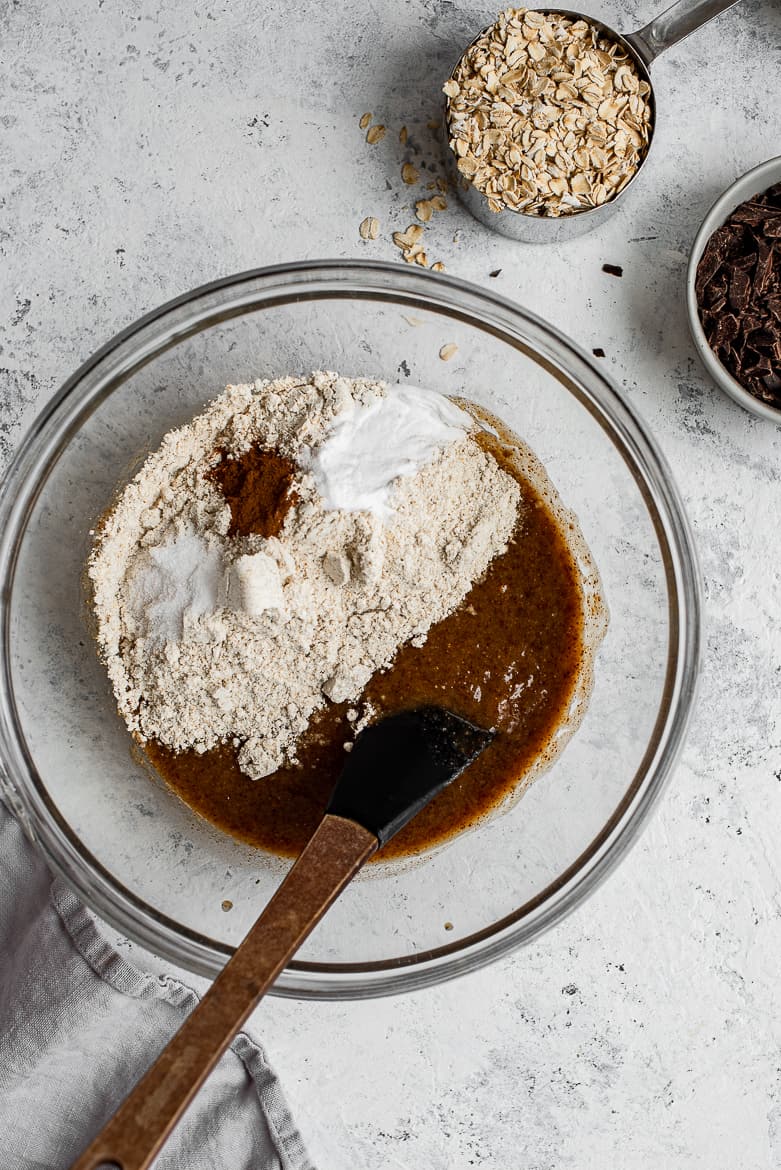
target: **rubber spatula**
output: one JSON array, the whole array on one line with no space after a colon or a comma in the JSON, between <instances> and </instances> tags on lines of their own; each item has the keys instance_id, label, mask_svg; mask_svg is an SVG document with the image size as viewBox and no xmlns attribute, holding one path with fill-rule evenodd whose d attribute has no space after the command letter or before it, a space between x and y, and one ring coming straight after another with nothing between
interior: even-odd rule
<instances>
[{"instance_id":1,"label":"rubber spatula","mask_svg":"<svg viewBox=\"0 0 781 1170\"><path fill-rule=\"evenodd\" d=\"M147 1170L193 1097L253 1009L329 907L365 862L472 762L489 743L493 735L440 708L425 707L389 716L359 733L318 828L251 930L197 1007L106 1126L74 1165L73 1170L120 1167L124 1170Z\"/></svg>"}]
</instances>

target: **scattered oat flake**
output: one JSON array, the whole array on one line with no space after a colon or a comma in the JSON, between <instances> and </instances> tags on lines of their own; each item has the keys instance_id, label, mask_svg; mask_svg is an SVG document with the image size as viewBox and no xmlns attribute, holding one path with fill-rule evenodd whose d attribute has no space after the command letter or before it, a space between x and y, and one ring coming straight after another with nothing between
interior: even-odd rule
<instances>
[{"instance_id":1,"label":"scattered oat flake","mask_svg":"<svg viewBox=\"0 0 781 1170\"><path fill-rule=\"evenodd\" d=\"M408 324L413 327L418 327L423 325L424 321L421 319L413 316L409 316L402 314L404 321Z\"/></svg>"},{"instance_id":2,"label":"scattered oat flake","mask_svg":"<svg viewBox=\"0 0 781 1170\"><path fill-rule=\"evenodd\" d=\"M361 223L359 227L359 233L361 238L365 240L377 240L379 232L379 221L376 217L368 216Z\"/></svg>"},{"instance_id":3,"label":"scattered oat flake","mask_svg":"<svg viewBox=\"0 0 781 1170\"><path fill-rule=\"evenodd\" d=\"M362 130L366 129L369 125L372 118L372 113L367 112L362 115L359 122L359 126Z\"/></svg>"},{"instance_id":4,"label":"scattered oat flake","mask_svg":"<svg viewBox=\"0 0 781 1170\"><path fill-rule=\"evenodd\" d=\"M440 348L439 353L440 360L449 361L456 353L458 349L458 345L455 343L448 343Z\"/></svg>"},{"instance_id":5,"label":"scattered oat flake","mask_svg":"<svg viewBox=\"0 0 781 1170\"><path fill-rule=\"evenodd\" d=\"M406 145L408 138L408 131L406 126L402 126L399 132L399 141L401 145Z\"/></svg>"},{"instance_id":6,"label":"scattered oat flake","mask_svg":"<svg viewBox=\"0 0 781 1170\"><path fill-rule=\"evenodd\" d=\"M419 173L416 167L410 163L406 163L402 166L401 173L403 182L408 185L415 185L419 180Z\"/></svg>"},{"instance_id":7,"label":"scattered oat flake","mask_svg":"<svg viewBox=\"0 0 781 1170\"><path fill-rule=\"evenodd\" d=\"M433 209L431 201L427 200L418 200L415 205L416 216L421 222L426 223L431 220L433 213Z\"/></svg>"},{"instance_id":8,"label":"scattered oat flake","mask_svg":"<svg viewBox=\"0 0 781 1170\"><path fill-rule=\"evenodd\" d=\"M408 263L426 267L428 262L424 246L420 243L424 230L420 224L412 224L403 232L396 232L392 234L393 243L402 251L403 259Z\"/></svg>"},{"instance_id":9,"label":"scattered oat flake","mask_svg":"<svg viewBox=\"0 0 781 1170\"><path fill-rule=\"evenodd\" d=\"M447 209L447 202L443 195L436 195L429 201L434 211L443 211Z\"/></svg>"},{"instance_id":10,"label":"scattered oat flake","mask_svg":"<svg viewBox=\"0 0 781 1170\"><path fill-rule=\"evenodd\" d=\"M435 262L431 267L431 271L436 272L440 272L445 271L445 265L441 262Z\"/></svg>"},{"instance_id":11,"label":"scattered oat flake","mask_svg":"<svg viewBox=\"0 0 781 1170\"><path fill-rule=\"evenodd\" d=\"M371 146L377 143L385 136L386 130L385 126L380 124L376 124L367 131L366 140Z\"/></svg>"},{"instance_id":12,"label":"scattered oat flake","mask_svg":"<svg viewBox=\"0 0 781 1170\"><path fill-rule=\"evenodd\" d=\"M424 233L424 229L418 224L412 224L403 232L394 232L392 237L394 244L401 248L408 248L414 245L418 244Z\"/></svg>"},{"instance_id":13,"label":"scattered oat flake","mask_svg":"<svg viewBox=\"0 0 781 1170\"><path fill-rule=\"evenodd\" d=\"M226 912L232 910L233 906L233 902L227 899L222 901L221 906L222 910Z\"/></svg>"}]
</instances>

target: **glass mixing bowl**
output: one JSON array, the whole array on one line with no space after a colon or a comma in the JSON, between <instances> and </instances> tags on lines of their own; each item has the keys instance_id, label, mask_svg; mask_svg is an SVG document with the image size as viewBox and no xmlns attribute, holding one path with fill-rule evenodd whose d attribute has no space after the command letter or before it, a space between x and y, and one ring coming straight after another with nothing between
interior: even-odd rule
<instances>
[{"instance_id":1,"label":"glass mixing bowl","mask_svg":"<svg viewBox=\"0 0 781 1170\"><path fill-rule=\"evenodd\" d=\"M460 281L390 264L326 261L280 266L233 276L173 300L115 337L70 378L35 422L6 478L0 499L0 573L2 577L2 680L0 735L6 795L51 866L103 918L151 951L197 973L216 975L279 882L286 864L236 842L197 818L135 759L92 641L82 579L92 528L114 495L167 430L186 421L228 383L324 369L416 384L472 399L504 419L541 456L565 503L575 510L602 576L611 621L597 659L595 688L583 724L558 760L514 805L414 864L376 864L359 877L334 906L276 985L278 994L326 998L370 996L420 987L468 971L526 943L578 905L608 873L637 836L674 765L691 709L698 662L699 616L698 574L689 530L667 467L639 419L600 369L553 327L499 296ZM448 342L459 346L450 362L438 356Z\"/></svg>"}]
</instances>

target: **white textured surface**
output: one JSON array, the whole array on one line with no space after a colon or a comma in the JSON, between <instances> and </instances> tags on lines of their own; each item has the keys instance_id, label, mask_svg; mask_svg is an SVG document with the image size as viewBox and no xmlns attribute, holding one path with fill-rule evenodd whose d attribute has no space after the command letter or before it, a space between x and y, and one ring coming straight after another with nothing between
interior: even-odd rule
<instances>
[{"instance_id":1,"label":"white textured surface","mask_svg":"<svg viewBox=\"0 0 781 1170\"><path fill-rule=\"evenodd\" d=\"M528 304L589 347L603 347L610 370L648 421L672 465L693 519L706 585L706 655L699 708L687 750L659 814L628 860L588 904L539 944L463 981L400 999L337 1006L267 1001L258 1021L316 1161L325 1169L515 1167L531 1170L758 1168L781 1166L781 911L778 839L781 834L780 431L745 414L711 386L699 366L686 329L683 294L687 248L708 205L736 175L781 149L777 80L781 66L781 10L768 0L741 6L664 57L653 70L662 117L654 154L635 197L596 235L540 251L491 237L456 207L434 218L428 257ZM10 0L0 7L0 272L0 447L7 458L25 422L81 360L116 330L163 300L205 280L258 264L323 255L397 257L388 234L411 223L409 201L417 192L399 181L401 123L435 172L439 155L427 123L437 112L437 83L490 10L451 2L298 4L140 2L124 7L83 0L64 5ZM655 4L612 1L596 13L629 29L653 16ZM366 147L356 119L368 109L390 129L381 145ZM381 220L382 240L360 242L357 224L370 213ZM624 265L622 281L601 272L602 262Z\"/></svg>"}]
</instances>

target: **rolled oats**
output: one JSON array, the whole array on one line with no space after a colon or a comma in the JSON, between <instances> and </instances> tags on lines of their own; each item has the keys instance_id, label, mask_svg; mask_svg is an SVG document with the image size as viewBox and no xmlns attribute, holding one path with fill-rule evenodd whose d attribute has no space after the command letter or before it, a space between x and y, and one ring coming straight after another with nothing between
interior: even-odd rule
<instances>
[{"instance_id":1,"label":"rolled oats","mask_svg":"<svg viewBox=\"0 0 781 1170\"><path fill-rule=\"evenodd\" d=\"M562 14L510 8L470 47L442 89L447 96L448 137L460 173L486 196L490 209L498 213L507 208L524 213L555 217L596 207L612 199L631 179L645 156L651 136L650 87L623 46L584 20L573 21Z\"/></svg>"},{"instance_id":2,"label":"rolled oats","mask_svg":"<svg viewBox=\"0 0 781 1170\"><path fill-rule=\"evenodd\" d=\"M398 247L406 249L411 247L419 242L423 235L423 228L417 224L412 224L407 228L406 232L393 232L393 241Z\"/></svg>"},{"instance_id":3,"label":"rolled oats","mask_svg":"<svg viewBox=\"0 0 781 1170\"><path fill-rule=\"evenodd\" d=\"M416 217L423 223L429 223L434 213L446 210L447 206L447 202L440 193L428 199L418 200L415 205L416 213Z\"/></svg>"},{"instance_id":4,"label":"rolled oats","mask_svg":"<svg viewBox=\"0 0 781 1170\"><path fill-rule=\"evenodd\" d=\"M370 216L364 219L359 226L359 234L362 239L367 240L377 240L379 232L379 221L376 217Z\"/></svg>"},{"instance_id":5,"label":"rolled oats","mask_svg":"<svg viewBox=\"0 0 781 1170\"><path fill-rule=\"evenodd\" d=\"M420 224L412 224L403 232L394 232L392 236L393 242L402 252L403 259L408 263L415 263L426 268L428 262L424 246L420 242L423 236L424 230Z\"/></svg>"}]
</instances>

